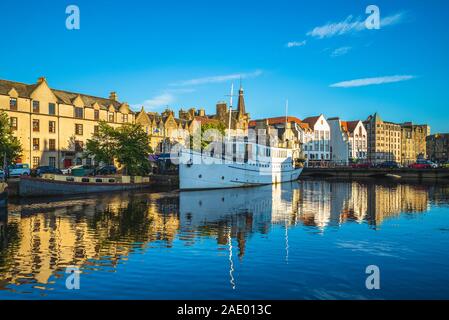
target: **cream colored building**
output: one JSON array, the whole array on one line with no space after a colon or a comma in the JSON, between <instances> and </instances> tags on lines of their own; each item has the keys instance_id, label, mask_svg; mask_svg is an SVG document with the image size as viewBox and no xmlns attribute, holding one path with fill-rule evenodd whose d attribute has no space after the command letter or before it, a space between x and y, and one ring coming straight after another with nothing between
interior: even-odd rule
<instances>
[{"instance_id":1,"label":"cream colored building","mask_svg":"<svg viewBox=\"0 0 449 320\"><path fill-rule=\"evenodd\" d=\"M33 168L42 165L46 165L63 168L76 164L90 164L93 159L83 159L83 150L87 141L97 129L100 120L106 121L114 127L134 122L134 114L126 103L119 102L116 95L113 91L108 98L103 98L60 90L50 88L45 78L39 78L36 84L27 84L4 80L0 80L0 110L4 110L10 118L11 125L22 145L23 151L21 162L30 164Z\"/></svg>"},{"instance_id":2,"label":"cream colored building","mask_svg":"<svg viewBox=\"0 0 449 320\"><path fill-rule=\"evenodd\" d=\"M401 150L401 125L390 122L384 122L376 112L374 115L370 115L364 123L368 137L368 159L373 163L380 163L386 161L395 161L399 163L402 163Z\"/></svg>"}]
</instances>

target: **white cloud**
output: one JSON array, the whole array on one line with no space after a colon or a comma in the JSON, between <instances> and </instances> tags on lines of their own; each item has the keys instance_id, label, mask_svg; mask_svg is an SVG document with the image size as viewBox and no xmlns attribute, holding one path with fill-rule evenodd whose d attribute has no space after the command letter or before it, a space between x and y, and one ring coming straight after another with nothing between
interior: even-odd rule
<instances>
[{"instance_id":1,"label":"white cloud","mask_svg":"<svg viewBox=\"0 0 449 320\"><path fill-rule=\"evenodd\" d=\"M389 76L369 78L351 80L349 81L345 81L337 83L330 85L330 87L341 88L359 87L373 85L378 85L382 84L399 82L404 81L410 80L416 78L415 76L411 75L397 75L393 76Z\"/></svg>"},{"instance_id":2,"label":"white cloud","mask_svg":"<svg viewBox=\"0 0 449 320\"><path fill-rule=\"evenodd\" d=\"M345 46L347 47L341 47L336 49L332 52L330 56L333 57L338 57L346 54L353 48L351 47Z\"/></svg>"},{"instance_id":3,"label":"white cloud","mask_svg":"<svg viewBox=\"0 0 449 320\"><path fill-rule=\"evenodd\" d=\"M345 34L350 33L358 32L366 29L365 23L365 19L359 17L356 19L350 14L345 20L338 22L330 22L322 26L316 27L305 35L321 39L328 38ZM403 12L401 12L381 19L381 28L384 27L394 25L400 23L403 19L405 15Z\"/></svg>"},{"instance_id":4,"label":"white cloud","mask_svg":"<svg viewBox=\"0 0 449 320\"><path fill-rule=\"evenodd\" d=\"M171 84L173 86L191 86L204 84L215 83L225 82L227 81L240 79L252 78L260 76L263 72L262 70L257 70L251 73L240 73L225 75L215 76L186 80L178 82Z\"/></svg>"},{"instance_id":5,"label":"white cloud","mask_svg":"<svg viewBox=\"0 0 449 320\"><path fill-rule=\"evenodd\" d=\"M140 109L142 106L147 110L155 109L159 108L164 107L172 103L176 100L174 95L170 93L166 92L165 92L161 94L153 97L144 101L143 103L132 105L132 108L136 110Z\"/></svg>"},{"instance_id":6,"label":"white cloud","mask_svg":"<svg viewBox=\"0 0 449 320\"><path fill-rule=\"evenodd\" d=\"M297 41L288 42L286 45L287 48L298 47L300 47L306 45L306 40L304 40L299 42Z\"/></svg>"}]
</instances>

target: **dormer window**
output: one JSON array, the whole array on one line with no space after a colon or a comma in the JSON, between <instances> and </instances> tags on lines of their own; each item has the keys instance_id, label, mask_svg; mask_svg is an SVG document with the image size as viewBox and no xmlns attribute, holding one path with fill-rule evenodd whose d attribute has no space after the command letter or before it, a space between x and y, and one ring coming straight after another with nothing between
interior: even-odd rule
<instances>
[{"instance_id":1,"label":"dormer window","mask_svg":"<svg viewBox=\"0 0 449 320\"><path fill-rule=\"evenodd\" d=\"M82 119L84 118L84 109L80 107L76 107L74 108L75 118Z\"/></svg>"},{"instance_id":2,"label":"dormer window","mask_svg":"<svg viewBox=\"0 0 449 320\"><path fill-rule=\"evenodd\" d=\"M33 111L33 113L39 113L40 111L40 102L35 100L34 100L32 105Z\"/></svg>"},{"instance_id":3,"label":"dormer window","mask_svg":"<svg viewBox=\"0 0 449 320\"><path fill-rule=\"evenodd\" d=\"M94 110L94 120L97 120L98 121L100 117L99 110Z\"/></svg>"},{"instance_id":4,"label":"dormer window","mask_svg":"<svg viewBox=\"0 0 449 320\"><path fill-rule=\"evenodd\" d=\"M110 122L114 122L114 113L109 113L108 116L108 121Z\"/></svg>"},{"instance_id":5,"label":"dormer window","mask_svg":"<svg viewBox=\"0 0 449 320\"><path fill-rule=\"evenodd\" d=\"M123 123L127 123L128 121L128 114L123 114L122 117Z\"/></svg>"},{"instance_id":6,"label":"dormer window","mask_svg":"<svg viewBox=\"0 0 449 320\"><path fill-rule=\"evenodd\" d=\"M17 99L15 98L10 98L10 110L13 111L17 111Z\"/></svg>"},{"instance_id":7,"label":"dormer window","mask_svg":"<svg viewBox=\"0 0 449 320\"><path fill-rule=\"evenodd\" d=\"M48 108L49 106L49 115L55 115L56 113L56 107L55 103L49 103Z\"/></svg>"}]
</instances>

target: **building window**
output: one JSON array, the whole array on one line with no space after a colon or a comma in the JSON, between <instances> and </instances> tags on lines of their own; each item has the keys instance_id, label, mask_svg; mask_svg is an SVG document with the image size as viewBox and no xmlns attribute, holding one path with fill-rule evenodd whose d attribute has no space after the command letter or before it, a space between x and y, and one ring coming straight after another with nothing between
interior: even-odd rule
<instances>
[{"instance_id":1,"label":"building window","mask_svg":"<svg viewBox=\"0 0 449 320\"><path fill-rule=\"evenodd\" d=\"M40 111L40 105L39 101L33 101L32 105L33 111L33 113L39 113Z\"/></svg>"},{"instance_id":2,"label":"building window","mask_svg":"<svg viewBox=\"0 0 449 320\"><path fill-rule=\"evenodd\" d=\"M123 114L122 117L123 123L127 123L128 121L128 114Z\"/></svg>"},{"instance_id":3,"label":"building window","mask_svg":"<svg viewBox=\"0 0 449 320\"><path fill-rule=\"evenodd\" d=\"M75 134L78 135L83 135L83 125L81 124L75 124Z\"/></svg>"},{"instance_id":4,"label":"building window","mask_svg":"<svg viewBox=\"0 0 449 320\"><path fill-rule=\"evenodd\" d=\"M35 119L33 119L33 132L38 132L40 131L40 127L39 120Z\"/></svg>"},{"instance_id":5,"label":"building window","mask_svg":"<svg viewBox=\"0 0 449 320\"><path fill-rule=\"evenodd\" d=\"M99 132L99 126L97 125L95 126L94 127L94 134L98 134Z\"/></svg>"},{"instance_id":6,"label":"building window","mask_svg":"<svg viewBox=\"0 0 449 320\"><path fill-rule=\"evenodd\" d=\"M40 142L39 138L33 138L33 150L39 150L40 146Z\"/></svg>"},{"instance_id":7,"label":"building window","mask_svg":"<svg viewBox=\"0 0 449 320\"><path fill-rule=\"evenodd\" d=\"M54 121L49 121L49 133L56 133L56 122Z\"/></svg>"},{"instance_id":8,"label":"building window","mask_svg":"<svg viewBox=\"0 0 449 320\"><path fill-rule=\"evenodd\" d=\"M114 122L114 113L109 113L108 116L108 121L110 122Z\"/></svg>"},{"instance_id":9,"label":"building window","mask_svg":"<svg viewBox=\"0 0 449 320\"><path fill-rule=\"evenodd\" d=\"M10 110L13 111L17 111L17 99L15 98L10 98Z\"/></svg>"},{"instance_id":10,"label":"building window","mask_svg":"<svg viewBox=\"0 0 449 320\"><path fill-rule=\"evenodd\" d=\"M16 131L18 128L18 119L15 117L11 117L10 120L10 124L11 130L12 130Z\"/></svg>"},{"instance_id":11,"label":"building window","mask_svg":"<svg viewBox=\"0 0 449 320\"><path fill-rule=\"evenodd\" d=\"M86 158L86 165L91 166L92 164L92 158Z\"/></svg>"},{"instance_id":12,"label":"building window","mask_svg":"<svg viewBox=\"0 0 449 320\"><path fill-rule=\"evenodd\" d=\"M33 167L35 168L40 166L40 157L33 157Z\"/></svg>"},{"instance_id":13,"label":"building window","mask_svg":"<svg viewBox=\"0 0 449 320\"><path fill-rule=\"evenodd\" d=\"M75 162L77 166L78 165L82 165L82 158L78 158L80 157L76 158Z\"/></svg>"},{"instance_id":14,"label":"building window","mask_svg":"<svg viewBox=\"0 0 449 320\"><path fill-rule=\"evenodd\" d=\"M100 114L99 110L94 110L94 120L99 120L100 116L99 118L99 112Z\"/></svg>"},{"instance_id":15,"label":"building window","mask_svg":"<svg viewBox=\"0 0 449 320\"><path fill-rule=\"evenodd\" d=\"M78 152L82 152L83 150L83 141L75 141L75 151Z\"/></svg>"},{"instance_id":16,"label":"building window","mask_svg":"<svg viewBox=\"0 0 449 320\"><path fill-rule=\"evenodd\" d=\"M49 166L55 168L56 166L56 158L54 157L49 157Z\"/></svg>"},{"instance_id":17,"label":"building window","mask_svg":"<svg viewBox=\"0 0 449 320\"><path fill-rule=\"evenodd\" d=\"M55 115L56 113L56 107L54 103L49 103L49 115Z\"/></svg>"},{"instance_id":18,"label":"building window","mask_svg":"<svg viewBox=\"0 0 449 320\"><path fill-rule=\"evenodd\" d=\"M84 109L80 107L76 107L74 108L75 118L82 119L84 116Z\"/></svg>"},{"instance_id":19,"label":"building window","mask_svg":"<svg viewBox=\"0 0 449 320\"><path fill-rule=\"evenodd\" d=\"M49 139L49 151L56 151L56 140L54 139Z\"/></svg>"}]
</instances>

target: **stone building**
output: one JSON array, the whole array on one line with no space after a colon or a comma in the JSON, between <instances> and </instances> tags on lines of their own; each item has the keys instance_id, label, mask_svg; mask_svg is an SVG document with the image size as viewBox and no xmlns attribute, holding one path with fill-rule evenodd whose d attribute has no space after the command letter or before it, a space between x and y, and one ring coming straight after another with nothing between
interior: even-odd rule
<instances>
[{"instance_id":1,"label":"stone building","mask_svg":"<svg viewBox=\"0 0 449 320\"><path fill-rule=\"evenodd\" d=\"M444 134L436 134L428 136L426 140L427 142L427 146L426 144L428 158L432 161L439 162L439 163L444 162L449 162L449 133Z\"/></svg>"},{"instance_id":2,"label":"stone building","mask_svg":"<svg viewBox=\"0 0 449 320\"><path fill-rule=\"evenodd\" d=\"M119 102L116 93L112 92L108 98L104 98L50 88L45 78L41 77L35 84L27 84L5 80L0 80L0 109L6 112L10 119L11 126L22 145L23 153L20 162L27 163L34 167L42 165L64 168L76 164L90 164L93 159L83 159L82 154L87 140L91 138L93 133L97 130L99 121L104 120L114 127L134 122L134 115L126 102Z\"/></svg>"},{"instance_id":3,"label":"stone building","mask_svg":"<svg viewBox=\"0 0 449 320\"><path fill-rule=\"evenodd\" d=\"M302 124L301 120L295 117L289 116L287 117L276 117L259 120L253 120L249 122L249 129L255 130L255 134L259 136L259 130L263 130L266 137L266 144L275 147L286 148L293 149L293 158L300 158L302 155L302 137L303 133L300 125Z\"/></svg>"},{"instance_id":4,"label":"stone building","mask_svg":"<svg viewBox=\"0 0 449 320\"><path fill-rule=\"evenodd\" d=\"M223 124L227 129L229 126L229 115L230 109L225 102L218 102L216 106L216 113L208 116L203 108L196 110L196 108L191 108L187 110L179 109L178 118L176 118L173 111L169 109L160 114L153 112L146 112L143 107L140 112L136 115L136 123L141 124L149 135L151 148L157 153L165 153L170 151L170 147L178 143L185 145L189 136L193 133L194 129L195 123L206 123ZM243 88L240 88L237 109L231 113L231 130L239 130L239 134L247 134L249 119L249 115L246 111Z\"/></svg>"},{"instance_id":5,"label":"stone building","mask_svg":"<svg viewBox=\"0 0 449 320\"><path fill-rule=\"evenodd\" d=\"M430 126L426 125L415 125L410 122L405 123L401 124L401 153L402 163L407 165L408 164L415 163L418 158L427 158L426 142L426 138L430 135Z\"/></svg>"},{"instance_id":6,"label":"stone building","mask_svg":"<svg viewBox=\"0 0 449 320\"><path fill-rule=\"evenodd\" d=\"M415 125L410 122L399 124L391 122L384 122L377 113L369 117L364 123L367 129L368 137L368 157L371 162L376 163L387 161L395 161L404 165L408 165L415 162L419 158L427 158L426 138L430 133L430 126L425 124L419 125Z\"/></svg>"},{"instance_id":7,"label":"stone building","mask_svg":"<svg viewBox=\"0 0 449 320\"><path fill-rule=\"evenodd\" d=\"M366 160L367 156L367 133L362 121L358 120L354 121L343 121L336 117L334 118L329 118L328 122L331 129L331 147L332 161L338 162L346 164L352 159L355 160Z\"/></svg>"},{"instance_id":8,"label":"stone building","mask_svg":"<svg viewBox=\"0 0 449 320\"><path fill-rule=\"evenodd\" d=\"M382 120L378 113L373 114L375 115L370 115L364 123L367 132L368 142L368 160L373 163L380 163L386 161L395 161L400 163L402 161L401 152L401 125L390 122L386 122Z\"/></svg>"},{"instance_id":9,"label":"stone building","mask_svg":"<svg viewBox=\"0 0 449 320\"><path fill-rule=\"evenodd\" d=\"M229 112L231 112L231 130L240 130L240 134L246 134L247 132L250 116L246 111L245 101L244 96L244 91L242 87L240 87L239 91L237 109L231 111L225 102L219 102L216 107L216 114L209 117L215 119L226 125L226 129L229 125Z\"/></svg>"}]
</instances>

